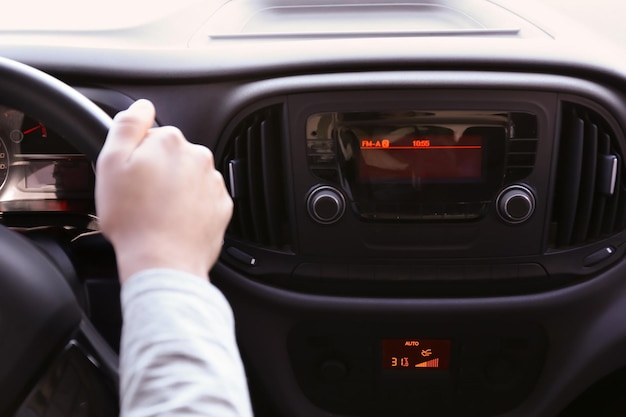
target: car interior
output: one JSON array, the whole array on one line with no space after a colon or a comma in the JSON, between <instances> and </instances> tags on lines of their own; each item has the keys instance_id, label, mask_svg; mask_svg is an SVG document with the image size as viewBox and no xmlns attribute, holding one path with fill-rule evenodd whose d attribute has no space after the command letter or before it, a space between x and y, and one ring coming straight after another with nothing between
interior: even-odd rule
<instances>
[{"instance_id":1,"label":"car interior","mask_svg":"<svg viewBox=\"0 0 626 417\"><path fill-rule=\"evenodd\" d=\"M0 257L0 415L20 417L69 416L109 417L119 415L118 357L122 321L115 253L99 230L94 201L95 163L114 114L145 97L156 105L158 124L178 126L189 141L211 148L235 207L219 259L209 278L226 295L235 316L237 337L256 417L493 416L617 416L626 414L626 193L626 64L623 45L570 20L545 3L507 0L185 0L162 8L154 7L132 16L74 5L77 17L28 24L28 3L22 4L20 18L0 30ZM162 210L168 210L168 196L162 196Z\"/></svg>"}]
</instances>

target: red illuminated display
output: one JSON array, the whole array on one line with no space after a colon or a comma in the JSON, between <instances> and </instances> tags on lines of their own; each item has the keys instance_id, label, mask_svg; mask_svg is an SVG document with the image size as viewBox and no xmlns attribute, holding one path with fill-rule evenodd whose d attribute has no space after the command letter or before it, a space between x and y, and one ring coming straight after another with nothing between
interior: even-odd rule
<instances>
[{"instance_id":1,"label":"red illuminated display","mask_svg":"<svg viewBox=\"0 0 626 417\"><path fill-rule=\"evenodd\" d=\"M361 149L414 149L418 148L423 149L453 149L457 150L462 149L475 149L480 150L482 145L433 145L430 140L413 140L411 145L405 146L392 145L388 139L383 139L381 140L361 140Z\"/></svg>"},{"instance_id":2,"label":"red illuminated display","mask_svg":"<svg viewBox=\"0 0 626 417\"><path fill-rule=\"evenodd\" d=\"M412 370L435 369L445 370L449 369L450 363L451 341L447 339L384 339L382 342L382 355L383 369Z\"/></svg>"},{"instance_id":3,"label":"red illuminated display","mask_svg":"<svg viewBox=\"0 0 626 417\"><path fill-rule=\"evenodd\" d=\"M451 141L449 137L434 137L428 139L418 138L403 140L399 143L395 143L391 140L386 138L360 138L360 144L361 156L360 171L361 180L413 178L430 180L437 179L465 179L480 178L482 174L482 159L483 155L482 138L475 136L463 136L463 141L455 142Z\"/></svg>"}]
</instances>

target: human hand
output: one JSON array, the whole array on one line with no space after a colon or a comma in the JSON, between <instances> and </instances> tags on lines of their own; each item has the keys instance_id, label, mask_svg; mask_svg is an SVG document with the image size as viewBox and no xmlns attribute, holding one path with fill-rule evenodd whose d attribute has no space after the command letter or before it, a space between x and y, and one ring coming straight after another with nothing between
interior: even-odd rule
<instances>
[{"instance_id":1,"label":"human hand","mask_svg":"<svg viewBox=\"0 0 626 417\"><path fill-rule=\"evenodd\" d=\"M116 253L121 283L135 273L148 268L171 268L207 277L220 252L226 227L232 214L233 204L227 192L221 174L215 170L213 156L209 148L189 143L178 129L173 127L153 128L155 107L147 100L139 100L127 110L119 113L114 120L97 162L96 205L102 233L112 242Z\"/></svg>"}]
</instances>

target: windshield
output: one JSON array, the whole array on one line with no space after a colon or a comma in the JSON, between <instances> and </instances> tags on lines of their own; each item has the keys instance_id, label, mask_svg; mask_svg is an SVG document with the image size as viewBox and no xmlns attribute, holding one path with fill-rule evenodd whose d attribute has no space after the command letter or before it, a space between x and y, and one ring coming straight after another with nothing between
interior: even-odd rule
<instances>
[{"instance_id":1,"label":"windshield","mask_svg":"<svg viewBox=\"0 0 626 417\"><path fill-rule=\"evenodd\" d=\"M91 2L80 0L58 0L54 1L38 0L23 0L2 6L4 18L0 24L0 30L5 31L86 31L119 30L145 25L159 20L191 6L201 4L219 3L219 1L193 0L183 0L154 2L153 0L109 0L97 2Z\"/></svg>"},{"instance_id":2,"label":"windshield","mask_svg":"<svg viewBox=\"0 0 626 417\"><path fill-rule=\"evenodd\" d=\"M186 48L202 27L209 36L222 35L279 32L287 36L303 31L308 33L383 32L403 33L448 30L471 31L486 27L491 30L515 30L516 26L495 18L496 24L486 24L464 13L461 7L465 2L453 3L458 9L429 2L409 2L382 0L360 2L369 5L367 9L361 7L358 16L353 16L346 26L344 17L355 10L353 1L326 1L339 12L331 18L326 14L319 14L319 1L285 0L181 0L162 2L147 0L110 0L98 2L86 2L82 0L24 0L3 5L3 19L0 25L1 43L27 43L31 44L97 47L170 46ZM541 21L534 20L540 27L550 29L551 23L563 18L569 19L592 32L626 44L626 28L621 19L626 13L626 3L609 0L544 0L542 4L554 8L555 13L540 16ZM496 0L491 2L484 3L527 7L529 15L537 16L530 5L513 0ZM447 13L440 13L437 9L447 9Z\"/></svg>"}]
</instances>

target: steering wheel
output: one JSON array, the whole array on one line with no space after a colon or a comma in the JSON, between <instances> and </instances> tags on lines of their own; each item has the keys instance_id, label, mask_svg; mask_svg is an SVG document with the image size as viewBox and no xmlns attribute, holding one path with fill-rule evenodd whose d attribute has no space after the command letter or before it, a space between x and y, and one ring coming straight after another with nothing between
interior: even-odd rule
<instances>
[{"instance_id":1,"label":"steering wheel","mask_svg":"<svg viewBox=\"0 0 626 417\"><path fill-rule=\"evenodd\" d=\"M82 312L69 285L52 260L27 239L0 225L0 416L12 415L45 368L64 348L81 323ZM74 145L91 160L95 161L106 136L111 120L107 114L92 102L64 83L31 67L0 57L0 101L6 105L28 113L51 127Z\"/></svg>"}]
</instances>

